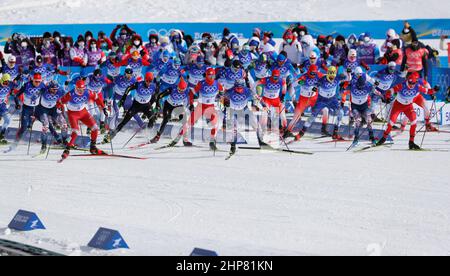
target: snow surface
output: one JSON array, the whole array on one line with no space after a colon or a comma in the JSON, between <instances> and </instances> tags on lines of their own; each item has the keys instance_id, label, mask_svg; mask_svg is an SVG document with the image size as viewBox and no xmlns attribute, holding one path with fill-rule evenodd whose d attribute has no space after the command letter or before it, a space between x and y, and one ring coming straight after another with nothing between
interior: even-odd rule
<instances>
[{"instance_id":1,"label":"snow surface","mask_svg":"<svg viewBox=\"0 0 450 276\"><path fill-rule=\"evenodd\" d=\"M91 0L0 0L0 24L50 24L73 23L113 23L118 22L137 23L160 22L241 22L294 21L329 21L352 20L386 20L420 18L449 18L448 8L442 8L443 2L439 0L420 1L416 0L312 0L253 0L249 1L233 0L204 0L142 0L138 1L122 0L114 0L106 2Z\"/></svg>"},{"instance_id":2,"label":"snow surface","mask_svg":"<svg viewBox=\"0 0 450 276\"><path fill-rule=\"evenodd\" d=\"M317 153L312 156L242 150L229 161L224 161L226 153L218 152L214 157L203 142L195 142L206 148L179 148L154 152L153 147L132 151L119 149L132 133L126 132L118 135L114 143L117 153L149 157L146 161L136 160L72 157L62 164L55 163L61 152L51 151L49 160L26 157L27 146L23 143L16 151L6 155L0 154L0 238L23 242L70 255L188 255L195 246L215 250L222 255L450 255L450 185L447 177L449 152L416 152L396 151L407 147L408 134L397 137L393 149L381 149L361 154L344 152L349 144L322 144L306 140L290 147ZM336 20L422 18L448 18L448 9L443 9L441 1L365 1L335 0L330 9L330 1L317 0L253 1L161 1L112 1L104 2L75 0L71 1L49 0L34 1L16 0L1 0L0 5L0 24L31 24L138 22L204 22ZM119 230L132 250L104 252L85 247L100 226ZM27 233L12 232L5 228L19 208L37 212L48 230ZM427 134L424 147L450 150L450 134ZM146 137L140 135L131 144L146 142ZM32 144L32 155L39 151L40 145ZM228 150L228 146L220 145L221 150Z\"/></svg>"},{"instance_id":3,"label":"snow surface","mask_svg":"<svg viewBox=\"0 0 450 276\"><path fill-rule=\"evenodd\" d=\"M344 152L350 144L320 144L312 139L290 146L295 149L316 152L314 156L307 156L239 149L237 156L225 162L226 153L218 152L215 157L204 142L195 142L204 148L180 148L157 151L150 147L132 151L119 149L133 132L120 133L115 142L116 153L149 157L145 161L91 157L82 159L73 156L61 164L55 163L62 151L51 151L48 160L27 157L25 141L15 152L0 156L0 172L8 178L2 180L0 191L0 237L39 246L65 254L76 255L188 255L194 247L211 248L223 255L367 255L373 254L394 255L450 255L450 189L448 180L445 176L450 158L448 152L417 152L396 151L407 147L408 134L397 137L394 149L380 149L364 153ZM85 247L99 226L118 229L132 249L106 253ZM36 211L43 221L48 230L28 233L4 233L5 228L18 209ZM449 134L427 134L424 147L450 150ZM138 144L146 141L145 135L140 135L131 144ZM31 155L39 151L39 144L32 144ZM220 145L221 150L228 150L228 146ZM165 138L160 144L169 142Z\"/></svg>"}]
</instances>

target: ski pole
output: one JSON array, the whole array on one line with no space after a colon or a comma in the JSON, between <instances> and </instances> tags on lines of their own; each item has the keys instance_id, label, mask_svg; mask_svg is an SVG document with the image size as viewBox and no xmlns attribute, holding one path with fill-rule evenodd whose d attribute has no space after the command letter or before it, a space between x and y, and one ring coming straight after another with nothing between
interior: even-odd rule
<instances>
[{"instance_id":1,"label":"ski pole","mask_svg":"<svg viewBox=\"0 0 450 276\"><path fill-rule=\"evenodd\" d=\"M426 127L425 130L423 137L422 138L422 139L420 147L422 147L424 142L425 137L428 131ZM433 106L435 110L436 108L436 99L434 99L433 102L431 109L432 112L433 108ZM430 115L430 122L431 124L431 119L432 119ZM436 113L437 115L437 110ZM434 119L434 116L433 117Z\"/></svg>"},{"instance_id":2,"label":"ski pole","mask_svg":"<svg viewBox=\"0 0 450 276\"><path fill-rule=\"evenodd\" d=\"M359 140L365 133L368 129L368 127L364 129L358 136L357 138L356 136L356 141L360 141ZM378 117L382 112L383 110L381 110L376 116ZM348 151L352 148L352 144L347 150ZM387 103L386 102L384 110L387 107Z\"/></svg>"},{"instance_id":3,"label":"ski pole","mask_svg":"<svg viewBox=\"0 0 450 276\"><path fill-rule=\"evenodd\" d=\"M32 131L35 120L33 120L29 131L29 139L28 144L27 155L30 155L30 151L32 136Z\"/></svg>"}]
</instances>

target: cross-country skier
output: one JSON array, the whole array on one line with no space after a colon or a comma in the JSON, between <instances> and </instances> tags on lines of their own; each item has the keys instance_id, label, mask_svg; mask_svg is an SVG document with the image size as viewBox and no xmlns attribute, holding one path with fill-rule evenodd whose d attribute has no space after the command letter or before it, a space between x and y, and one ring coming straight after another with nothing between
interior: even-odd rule
<instances>
[{"instance_id":1,"label":"cross-country skier","mask_svg":"<svg viewBox=\"0 0 450 276\"><path fill-rule=\"evenodd\" d=\"M295 89L297 85L295 81L296 78L297 80L297 71L290 60L287 58L286 53L283 52L278 55L276 63L272 65L271 71L273 72L275 70L279 70L282 79L285 80L287 87L287 92L290 96L293 101L295 97Z\"/></svg>"},{"instance_id":2,"label":"cross-country skier","mask_svg":"<svg viewBox=\"0 0 450 276\"><path fill-rule=\"evenodd\" d=\"M247 71L249 66L256 60L258 59L258 56L252 52L251 53L250 47L248 44L244 44L242 48L242 49L237 56L237 58L241 63L245 71L246 70Z\"/></svg>"},{"instance_id":3,"label":"cross-country skier","mask_svg":"<svg viewBox=\"0 0 450 276\"><path fill-rule=\"evenodd\" d=\"M118 66L127 66L127 67L132 69L133 71L133 76L136 80L141 81L142 79L142 72L145 66L150 66L150 64L147 59L142 58L140 53L138 51L134 51L129 55L124 56L123 60L115 65Z\"/></svg>"},{"instance_id":4,"label":"cross-country skier","mask_svg":"<svg viewBox=\"0 0 450 276\"><path fill-rule=\"evenodd\" d=\"M379 84L367 75L364 74L362 68L357 67L352 77L350 86L351 98L351 108L355 122L354 140L352 146L356 146L359 142L360 136L360 131L362 126L364 122L367 124L367 128L369 133L369 138L374 145L375 141L372 125L371 110L369 104L370 98L373 93L383 98L383 95L374 88Z\"/></svg>"},{"instance_id":5,"label":"cross-country skier","mask_svg":"<svg viewBox=\"0 0 450 276\"><path fill-rule=\"evenodd\" d=\"M120 101L118 106L124 106L126 100L131 91L135 90L133 98L133 102L130 108L126 112L123 119L115 129L111 131L107 137L105 137L104 142L110 142L123 128L134 116L135 119L138 113L143 113L149 120L148 127L152 128L156 118L155 114L152 111L152 105L155 103L157 88L156 84L154 82L154 77L153 73L149 72L145 76L144 81L137 82L127 88Z\"/></svg>"},{"instance_id":6,"label":"cross-country skier","mask_svg":"<svg viewBox=\"0 0 450 276\"><path fill-rule=\"evenodd\" d=\"M88 90L96 94L101 101L104 101L105 97L104 89L109 85L111 85L113 82L103 75L102 71L100 69L96 69L93 74L88 76L85 81ZM98 106L95 106L94 102L90 102L88 106L88 110L94 117L97 115L99 116L100 126L100 130L102 134L106 131L105 119L104 113L100 110Z\"/></svg>"},{"instance_id":7,"label":"cross-country skier","mask_svg":"<svg viewBox=\"0 0 450 276\"><path fill-rule=\"evenodd\" d=\"M231 67L222 69L220 75L219 81L225 90L228 90L232 88L237 80L240 79L245 79L246 77L246 73L242 66L242 63L238 60L234 60L232 63Z\"/></svg>"},{"instance_id":8,"label":"cross-country skier","mask_svg":"<svg viewBox=\"0 0 450 276\"><path fill-rule=\"evenodd\" d=\"M260 109L264 109L263 105L261 105L261 99L256 93L246 86L246 84L244 80L241 79L236 81L236 85L225 93L225 97L229 100L229 104L227 124L227 129L232 131L230 155L234 155L236 153L237 135L238 130L239 126L239 122L245 122L247 116L252 128L257 131L258 140L262 141L263 135L262 130L255 116L252 111L248 108L248 104L251 100Z\"/></svg>"},{"instance_id":9,"label":"cross-country skier","mask_svg":"<svg viewBox=\"0 0 450 276\"><path fill-rule=\"evenodd\" d=\"M206 72L206 77L205 81L199 82L195 89L195 93L199 94L198 104L195 109L191 115L190 120L184 125L182 130L176 138L170 145L171 146L176 145L183 135L187 132L189 128L194 126L197 121L203 117L207 120L209 120L212 127L211 132L211 137L209 146L211 150L217 150L216 143L217 126L218 122L218 116L217 112L215 108L215 104L218 96L223 95L224 91L223 87L216 79L216 71L212 68L208 68Z\"/></svg>"},{"instance_id":10,"label":"cross-country skier","mask_svg":"<svg viewBox=\"0 0 450 276\"><path fill-rule=\"evenodd\" d=\"M255 83L262 79L266 78L270 76L270 66L268 60L268 58L266 54L261 54L257 60L251 65L250 64L248 76L250 87L253 91L255 88Z\"/></svg>"},{"instance_id":11,"label":"cross-country skier","mask_svg":"<svg viewBox=\"0 0 450 276\"><path fill-rule=\"evenodd\" d=\"M126 91L129 87L134 85L137 81L133 76L133 72L131 68L127 68L124 75L117 76L114 80L114 87L113 106L114 114L111 119L110 127L114 129L117 125L119 120L119 116L120 110L119 103ZM126 111L131 107L132 103L132 97L128 96L123 106ZM144 123L140 117L137 115L133 116L141 128L144 126Z\"/></svg>"},{"instance_id":12,"label":"cross-country skier","mask_svg":"<svg viewBox=\"0 0 450 276\"><path fill-rule=\"evenodd\" d=\"M68 111L67 112L70 126L72 130L71 138L65 150L62 155L62 160L66 159L69 155L71 150L75 145L76 140L80 131L80 127L79 122L81 122L91 129L91 133L90 154L99 155L105 153L96 147L99 130L94 118L87 110L88 103L91 101L95 101L97 105L102 109L106 117L108 117L108 113L104 105L103 101L99 98L97 94L88 91L85 82L82 80L78 80L75 88L63 96L60 100L59 104L66 105Z\"/></svg>"},{"instance_id":13,"label":"cross-country skier","mask_svg":"<svg viewBox=\"0 0 450 276\"><path fill-rule=\"evenodd\" d=\"M420 75L416 72L408 76L406 81L389 90L386 96L386 100L389 102L395 93L397 95L393 105L388 126L381 139L378 141L377 146L383 145L386 141L400 113L404 113L411 123L409 146L409 150L420 150L421 148L414 142L416 133L417 123L417 116L413 106L414 100L420 93L432 95L439 91L439 87L435 87L432 89L428 89L419 83Z\"/></svg>"},{"instance_id":14,"label":"cross-country skier","mask_svg":"<svg viewBox=\"0 0 450 276\"><path fill-rule=\"evenodd\" d=\"M282 129L286 129L287 123L285 108L283 103L287 92L287 86L286 81L283 77L282 79L280 70L276 69L272 71L272 76L262 79L256 83L256 91L258 95L261 95L263 104L271 111L271 115L278 115L281 119L281 125ZM268 116L267 112L263 112L261 123L264 131L267 127L268 121ZM279 119L272 118L272 122Z\"/></svg>"},{"instance_id":15,"label":"cross-country skier","mask_svg":"<svg viewBox=\"0 0 450 276\"><path fill-rule=\"evenodd\" d=\"M159 129L155 137L152 138L150 142L153 144L158 142L163 134L168 122L172 117L173 111L178 111L183 118L187 118L187 108L190 112L194 112L194 107L193 103L194 99L192 90L190 90L188 84L181 78L176 88L171 88L160 94L159 94L156 102L159 103L160 99L169 96L168 97L164 104L162 114L163 112L163 120ZM185 131L183 142L184 146L192 146L192 143L188 140L187 133Z\"/></svg>"},{"instance_id":16,"label":"cross-country skier","mask_svg":"<svg viewBox=\"0 0 450 276\"><path fill-rule=\"evenodd\" d=\"M36 118L36 110L40 102L41 95L45 92L46 88L47 87L43 84L43 80L41 75L37 73L33 77L32 81L25 84L15 96L14 99L17 111L20 107L19 98L23 95L23 102L21 115L20 120L20 128L18 129L14 143L11 146L7 151L11 151L15 149L22 137L26 130L32 127Z\"/></svg>"},{"instance_id":17,"label":"cross-country skier","mask_svg":"<svg viewBox=\"0 0 450 276\"><path fill-rule=\"evenodd\" d=\"M0 128L0 144L3 145L8 143L5 139L5 136L10 124L11 120L11 116L9 110L9 102L8 100L14 89L14 85L11 80L10 74L4 73L0 80L0 118L3 119L3 124Z\"/></svg>"},{"instance_id":18,"label":"cross-country skier","mask_svg":"<svg viewBox=\"0 0 450 276\"><path fill-rule=\"evenodd\" d=\"M205 61L203 56L198 56L197 60L195 64L189 64L186 69L188 77L189 87L190 89L194 90L198 83L201 81L205 80L205 74L208 67L205 65Z\"/></svg>"},{"instance_id":19,"label":"cross-country skier","mask_svg":"<svg viewBox=\"0 0 450 276\"><path fill-rule=\"evenodd\" d=\"M339 99L339 84L345 81L351 81L351 76L349 71L346 75L337 75L337 68L333 66L328 68L327 75L324 77L320 78L317 84L318 90L319 95L316 104L312 108L312 116L308 119L303 128L296 137L296 141L303 137L306 132L310 127L322 110L326 108L333 112L332 114L337 117L332 137L333 140L341 140L342 138L339 134L339 129L344 113L340 104Z\"/></svg>"},{"instance_id":20,"label":"cross-country skier","mask_svg":"<svg viewBox=\"0 0 450 276\"><path fill-rule=\"evenodd\" d=\"M182 64L180 59L177 57L172 60L168 62L158 74L156 78L156 79L159 84L159 91L164 92L165 90L176 86L180 78L181 77L185 75L185 71L181 67Z\"/></svg>"},{"instance_id":21,"label":"cross-country skier","mask_svg":"<svg viewBox=\"0 0 450 276\"><path fill-rule=\"evenodd\" d=\"M1 51L0 50L0 54L1 68L0 73L4 74L8 74L10 76L10 80L14 82L19 77L20 73L20 69L18 65L16 63L16 57L12 55L8 56L8 61L6 62L3 55Z\"/></svg>"},{"instance_id":22,"label":"cross-country skier","mask_svg":"<svg viewBox=\"0 0 450 276\"><path fill-rule=\"evenodd\" d=\"M423 93L419 93L414 99L414 104L415 104L420 107L424 110L424 114L426 131L429 132L437 132L438 130L431 122L431 111L429 107L427 106L427 102L425 98L422 94ZM419 84L427 89L431 89L431 86L427 81L422 78L419 78ZM403 132L405 129L408 122L408 118L404 117L402 122L400 131ZM430 94L429 96L434 100L436 100L436 98L434 94Z\"/></svg>"},{"instance_id":23,"label":"cross-country skier","mask_svg":"<svg viewBox=\"0 0 450 276\"><path fill-rule=\"evenodd\" d=\"M314 64L309 67L308 72L299 78L298 81L300 85L300 96L294 113L294 117L290 123L286 131L286 135L290 135L297 124L301 119L301 118L308 107L315 107L318 97L318 87L319 81L324 75L318 71L318 66ZM327 136L325 115L323 119L322 133Z\"/></svg>"},{"instance_id":24,"label":"cross-country skier","mask_svg":"<svg viewBox=\"0 0 450 276\"><path fill-rule=\"evenodd\" d=\"M52 134L57 144L63 144L67 143L68 135L68 128L67 123L59 106L57 106L58 101L64 96L65 92L59 85L57 82L52 81L42 94L39 105L36 110L36 118L42 123L41 144L42 142L41 153L42 155L47 149L49 141L48 132ZM58 134L55 129L55 125L60 126L61 130L61 135Z\"/></svg>"}]
</instances>

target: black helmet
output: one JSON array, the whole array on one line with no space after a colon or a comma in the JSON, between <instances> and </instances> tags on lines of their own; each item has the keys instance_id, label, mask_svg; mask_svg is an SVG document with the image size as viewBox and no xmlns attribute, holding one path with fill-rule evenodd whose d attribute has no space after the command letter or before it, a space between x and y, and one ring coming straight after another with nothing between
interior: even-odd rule
<instances>
[{"instance_id":1,"label":"black helmet","mask_svg":"<svg viewBox=\"0 0 450 276\"><path fill-rule=\"evenodd\" d=\"M133 70L130 68L126 68L125 73L125 74L129 74L127 75L132 74L133 74Z\"/></svg>"}]
</instances>

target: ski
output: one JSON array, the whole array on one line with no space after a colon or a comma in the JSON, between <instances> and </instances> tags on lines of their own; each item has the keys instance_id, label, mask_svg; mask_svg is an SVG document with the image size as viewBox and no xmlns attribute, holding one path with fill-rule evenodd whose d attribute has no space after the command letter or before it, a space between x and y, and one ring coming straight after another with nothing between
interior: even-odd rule
<instances>
[{"instance_id":1,"label":"ski","mask_svg":"<svg viewBox=\"0 0 450 276\"><path fill-rule=\"evenodd\" d=\"M334 139L330 141L327 141L319 142L319 144L337 143L348 142L352 142L352 140L344 139L338 139L334 140Z\"/></svg>"},{"instance_id":2,"label":"ski","mask_svg":"<svg viewBox=\"0 0 450 276\"><path fill-rule=\"evenodd\" d=\"M236 153L229 152L228 156L225 158L225 161L227 161L231 159L235 154Z\"/></svg>"},{"instance_id":3,"label":"ski","mask_svg":"<svg viewBox=\"0 0 450 276\"><path fill-rule=\"evenodd\" d=\"M420 152L450 152L450 148L449 150L443 149L430 149L423 148L415 150L405 149L393 149L393 151L410 151L415 152L413 151Z\"/></svg>"},{"instance_id":4,"label":"ski","mask_svg":"<svg viewBox=\"0 0 450 276\"><path fill-rule=\"evenodd\" d=\"M372 145L366 146L360 149L353 151L356 152L362 152L366 151L370 149L382 147L389 147L393 145L395 143L386 143L382 145L377 146L379 145Z\"/></svg>"},{"instance_id":5,"label":"ski","mask_svg":"<svg viewBox=\"0 0 450 276\"><path fill-rule=\"evenodd\" d=\"M128 159L141 160L147 160L150 158L142 157L130 156L126 155L112 154L108 154L104 153L106 154L83 154L69 155L72 157L102 157L121 158Z\"/></svg>"},{"instance_id":6,"label":"ski","mask_svg":"<svg viewBox=\"0 0 450 276\"><path fill-rule=\"evenodd\" d=\"M152 144L153 143L147 142L145 143L144 143L133 146L128 147L129 150L134 150L142 148Z\"/></svg>"},{"instance_id":7,"label":"ski","mask_svg":"<svg viewBox=\"0 0 450 276\"><path fill-rule=\"evenodd\" d=\"M311 138L314 140L318 140L321 139L328 138L332 137L332 135L324 135L320 136Z\"/></svg>"},{"instance_id":8,"label":"ski","mask_svg":"<svg viewBox=\"0 0 450 276\"><path fill-rule=\"evenodd\" d=\"M274 148L268 145L261 145L261 149L264 150L274 151L279 152L283 152L297 154L309 155L313 155L313 153L304 151L291 150L285 149L280 149Z\"/></svg>"}]
</instances>

